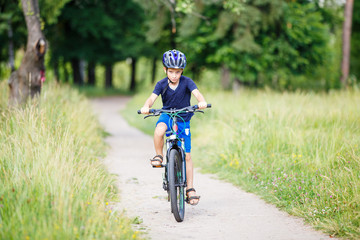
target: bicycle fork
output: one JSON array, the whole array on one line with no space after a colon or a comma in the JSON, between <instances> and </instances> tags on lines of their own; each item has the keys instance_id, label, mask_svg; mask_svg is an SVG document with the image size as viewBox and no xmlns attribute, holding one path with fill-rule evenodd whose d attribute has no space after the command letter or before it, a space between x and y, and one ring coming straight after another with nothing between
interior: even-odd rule
<instances>
[{"instance_id":1,"label":"bicycle fork","mask_svg":"<svg viewBox=\"0 0 360 240\"><path fill-rule=\"evenodd\" d=\"M180 184L182 185L180 186L187 187L186 172L186 156L184 148L184 140L185 139L181 138L181 142L183 150L184 151L180 151L181 155L182 163L182 180Z\"/></svg>"},{"instance_id":2,"label":"bicycle fork","mask_svg":"<svg viewBox=\"0 0 360 240\"><path fill-rule=\"evenodd\" d=\"M168 178L169 175L168 170L169 172L168 163L168 156L170 155L170 151L174 148L179 148L179 146L177 144L178 141L173 139L172 140L170 135L170 139L166 139L167 152L166 157L165 172L163 175L163 189L166 191L168 191L168 183L169 179ZM184 149L184 140L185 139L181 138L181 144L182 144L181 148L183 148L183 151L179 150L179 151L181 155L181 159L182 165L181 163L182 169L182 173L181 180L178 186L185 187L187 186L186 175L186 155Z\"/></svg>"}]
</instances>

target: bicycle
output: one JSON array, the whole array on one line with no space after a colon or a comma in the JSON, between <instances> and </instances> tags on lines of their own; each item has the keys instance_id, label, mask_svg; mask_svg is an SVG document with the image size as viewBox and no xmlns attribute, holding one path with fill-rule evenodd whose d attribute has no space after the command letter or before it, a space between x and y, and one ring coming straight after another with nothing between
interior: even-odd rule
<instances>
[{"instance_id":1,"label":"bicycle","mask_svg":"<svg viewBox=\"0 0 360 240\"><path fill-rule=\"evenodd\" d=\"M178 119L181 118L180 114L193 112L194 113L204 113L203 111L199 110L197 105L190 106L180 109L172 109L168 110L160 109L150 109L149 111L150 115L145 116L144 118L160 116L160 114L168 114L172 120L172 125L170 131L166 132L167 137L166 142L167 151L166 152L166 164L162 163L160 167L165 167L165 172L163 176L163 188L168 194L168 199L171 203L171 210L177 222L182 222L185 215L185 200L186 198L185 189L187 185L186 178L185 146L184 139L178 137L179 134L177 124ZM211 108L211 104L207 104L207 108ZM140 109L137 114L141 114Z\"/></svg>"}]
</instances>

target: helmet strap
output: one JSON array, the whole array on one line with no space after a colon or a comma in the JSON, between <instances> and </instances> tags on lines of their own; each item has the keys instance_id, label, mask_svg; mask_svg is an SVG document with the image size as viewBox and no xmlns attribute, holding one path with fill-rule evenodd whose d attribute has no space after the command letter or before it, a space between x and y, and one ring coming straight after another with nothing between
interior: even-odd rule
<instances>
[{"instance_id":1,"label":"helmet strap","mask_svg":"<svg viewBox=\"0 0 360 240\"><path fill-rule=\"evenodd\" d=\"M168 88L170 83L173 84L175 83L173 82L167 77L169 82L168 83L166 87L164 89L162 93L163 96L164 94ZM167 67L166 70L166 74L167 76L168 69ZM183 72L180 74L183 75Z\"/></svg>"},{"instance_id":2,"label":"helmet strap","mask_svg":"<svg viewBox=\"0 0 360 240\"><path fill-rule=\"evenodd\" d=\"M168 81L172 84L174 84L174 82L172 82L168 77Z\"/></svg>"}]
</instances>

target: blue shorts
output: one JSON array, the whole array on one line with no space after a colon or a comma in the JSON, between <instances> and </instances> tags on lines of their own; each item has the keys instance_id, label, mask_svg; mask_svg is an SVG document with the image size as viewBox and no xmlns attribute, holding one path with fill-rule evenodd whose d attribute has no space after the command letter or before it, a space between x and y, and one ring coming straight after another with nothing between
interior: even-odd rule
<instances>
[{"instance_id":1,"label":"blue shorts","mask_svg":"<svg viewBox=\"0 0 360 240\"><path fill-rule=\"evenodd\" d=\"M191 149L191 138L190 125L190 121L184 122L179 118L178 119L177 123L178 127L178 137L180 138L184 138L185 142L185 151L186 153L190 153ZM169 131L171 130L172 122L173 122L171 117L167 114L161 114L156 124L156 126L161 122L165 123L167 126L167 131ZM166 136L169 136L171 134L166 134ZM179 142L179 147L181 144L181 142Z\"/></svg>"}]
</instances>

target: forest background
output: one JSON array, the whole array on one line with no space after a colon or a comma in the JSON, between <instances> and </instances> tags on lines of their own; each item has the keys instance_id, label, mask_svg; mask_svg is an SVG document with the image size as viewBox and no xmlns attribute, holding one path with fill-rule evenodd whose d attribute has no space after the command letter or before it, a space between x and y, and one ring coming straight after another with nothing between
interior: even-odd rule
<instances>
[{"instance_id":1,"label":"forest background","mask_svg":"<svg viewBox=\"0 0 360 240\"><path fill-rule=\"evenodd\" d=\"M215 88L229 89L243 85L258 88L270 87L274 89L285 90L306 89L327 91L341 87L342 34L344 15L344 3L335 0L313 1L258 0L254 1L222 1L218 0L206 1L199 0L195 1L184 0L180 1L157 0L151 1L134 1L62 0L55 1L39 0L41 27L48 42L48 50L45 60L47 78L82 86L93 86L124 91L135 91L140 84L151 84L164 75L157 75L163 51L170 49L177 48L186 53L188 60L187 74L196 81ZM2 0L0 7L0 79L5 80L9 78L11 72L19 67L24 51L27 33L24 17L19 2L12 0ZM360 19L359 15L360 3L356 0L353 9L350 70L348 85L356 84L360 75L360 62L358 58L360 51ZM213 71L215 77L204 79L205 71Z\"/></svg>"}]
</instances>

